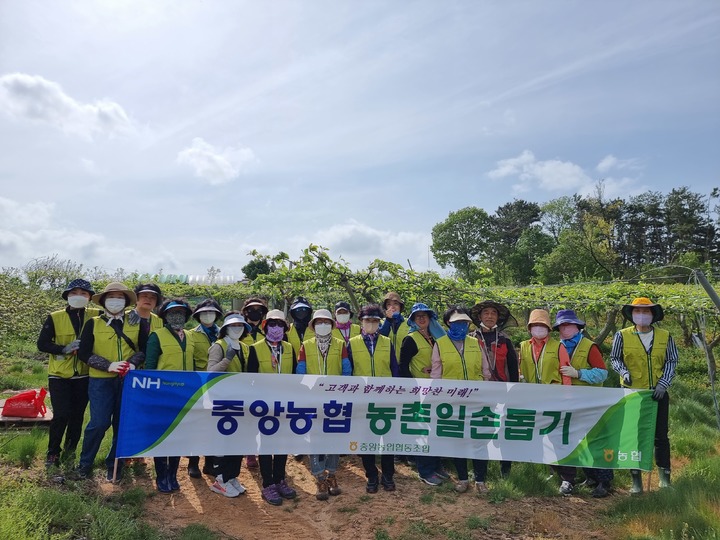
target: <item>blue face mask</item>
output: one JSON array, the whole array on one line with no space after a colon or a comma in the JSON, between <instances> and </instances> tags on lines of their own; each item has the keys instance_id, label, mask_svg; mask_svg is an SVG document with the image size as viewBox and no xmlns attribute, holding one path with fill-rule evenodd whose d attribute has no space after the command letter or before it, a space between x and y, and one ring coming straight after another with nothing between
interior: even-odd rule
<instances>
[{"instance_id":1,"label":"blue face mask","mask_svg":"<svg viewBox=\"0 0 720 540\"><path fill-rule=\"evenodd\" d=\"M460 341L464 340L467 334L469 323L461 321L449 323L448 337L452 340L456 341Z\"/></svg>"}]
</instances>

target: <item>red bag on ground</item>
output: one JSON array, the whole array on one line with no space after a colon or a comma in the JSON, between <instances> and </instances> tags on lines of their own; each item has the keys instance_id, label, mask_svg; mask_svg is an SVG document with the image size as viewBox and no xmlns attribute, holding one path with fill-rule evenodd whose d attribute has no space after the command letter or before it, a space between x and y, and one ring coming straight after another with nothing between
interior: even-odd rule
<instances>
[{"instance_id":1,"label":"red bag on ground","mask_svg":"<svg viewBox=\"0 0 720 540\"><path fill-rule=\"evenodd\" d=\"M2 412L2 416L9 417L14 417L35 418L39 415L44 417L46 413L45 399L47 392L43 387L38 390L33 389L25 391L6 399Z\"/></svg>"}]
</instances>

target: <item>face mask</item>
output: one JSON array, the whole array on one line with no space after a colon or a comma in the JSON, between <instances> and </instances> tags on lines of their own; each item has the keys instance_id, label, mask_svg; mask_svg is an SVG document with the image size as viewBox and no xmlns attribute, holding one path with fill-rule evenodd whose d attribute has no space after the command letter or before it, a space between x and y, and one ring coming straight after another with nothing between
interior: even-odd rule
<instances>
[{"instance_id":1,"label":"face mask","mask_svg":"<svg viewBox=\"0 0 720 540\"><path fill-rule=\"evenodd\" d=\"M635 324L643 327L650 326L652 323L653 315L645 313L632 313L632 319Z\"/></svg>"},{"instance_id":2,"label":"face mask","mask_svg":"<svg viewBox=\"0 0 720 540\"><path fill-rule=\"evenodd\" d=\"M109 313L114 315L120 313L124 308L126 304L126 300L123 296L123 298L108 298L105 300L104 307Z\"/></svg>"},{"instance_id":3,"label":"face mask","mask_svg":"<svg viewBox=\"0 0 720 540\"><path fill-rule=\"evenodd\" d=\"M548 336L549 332L548 328L547 328L543 326L535 326L531 327L530 332L532 336L538 339L543 339Z\"/></svg>"},{"instance_id":4,"label":"face mask","mask_svg":"<svg viewBox=\"0 0 720 540\"><path fill-rule=\"evenodd\" d=\"M344 314L337 314L336 317L336 321L341 324L344 324L350 321L350 315L351 314L348 313Z\"/></svg>"},{"instance_id":5,"label":"face mask","mask_svg":"<svg viewBox=\"0 0 720 540\"><path fill-rule=\"evenodd\" d=\"M183 328L186 321L184 313L168 313L165 317L166 322L175 330L179 330Z\"/></svg>"},{"instance_id":6,"label":"face mask","mask_svg":"<svg viewBox=\"0 0 720 540\"><path fill-rule=\"evenodd\" d=\"M283 326L266 326L265 333L266 331L266 339L271 342L278 342L282 340L285 331Z\"/></svg>"},{"instance_id":7,"label":"face mask","mask_svg":"<svg viewBox=\"0 0 720 540\"><path fill-rule=\"evenodd\" d=\"M468 326L468 322L457 321L459 322L453 322L449 324L448 336L451 340L458 341L464 340L467 334Z\"/></svg>"},{"instance_id":8,"label":"face mask","mask_svg":"<svg viewBox=\"0 0 720 540\"><path fill-rule=\"evenodd\" d=\"M363 320L362 325L362 329L365 334L371 335L376 333L379 327L379 321L375 319L369 320Z\"/></svg>"},{"instance_id":9,"label":"face mask","mask_svg":"<svg viewBox=\"0 0 720 540\"><path fill-rule=\"evenodd\" d=\"M261 320L263 317L263 311L259 309L250 309L248 310L247 311L247 316L248 320L256 322Z\"/></svg>"},{"instance_id":10,"label":"face mask","mask_svg":"<svg viewBox=\"0 0 720 540\"><path fill-rule=\"evenodd\" d=\"M311 310L307 308L299 308L291 312L291 313L294 320L305 321L309 319L311 312Z\"/></svg>"},{"instance_id":11,"label":"face mask","mask_svg":"<svg viewBox=\"0 0 720 540\"><path fill-rule=\"evenodd\" d=\"M229 327L227 331L227 336L234 340L238 340L242 335L244 331L244 327Z\"/></svg>"},{"instance_id":12,"label":"face mask","mask_svg":"<svg viewBox=\"0 0 720 540\"><path fill-rule=\"evenodd\" d=\"M491 326L493 327L488 327L488 326L481 322L480 326L481 326L482 329L488 330L492 330L497 328L497 325Z\"/></svg>"},{"instance_id":13,"label":"face mask","mask_svg":"<svg viewBox=\"0 0 720 540\"><path fill-rule=\"evenodd\" d=\"M315 333L320 336L326 336L330 334L332 330L332 325L327 323L317 323L319 324L315 324L314 329Z\"/></svg>"},{"instance_id":14,"label":"face mask","mask_svg":"<svg viewBox=\"0 0 720 540\"><path fill-rule=\"evenodd\" d=\"M68 296L68 303L72 308L76 309L80 309L86 307L90 301L87 297L80 295L74 295L72 296Z\"/></svg>"},{"instance_id":15,"label":"face mask","mask_svg":"<svg viewBox=\"0 0 720 540\"><path fill-rule=\"evenodd\" d=\"M199 319L202 324L206 326L210 326L215 322L217 315L215 312L203 312L199 315Z\"/></svg>"},{"instance_id":16,"label":"face mask","mask_svg":"<svg viewBox=\"0 0 720 540\"><path fill-rule=\"evenodd\" d=\"M570 339L574 337L579 332L579 328L575 325L562 325L558 328L560 339Z\"/></svg>"}]
</instances>

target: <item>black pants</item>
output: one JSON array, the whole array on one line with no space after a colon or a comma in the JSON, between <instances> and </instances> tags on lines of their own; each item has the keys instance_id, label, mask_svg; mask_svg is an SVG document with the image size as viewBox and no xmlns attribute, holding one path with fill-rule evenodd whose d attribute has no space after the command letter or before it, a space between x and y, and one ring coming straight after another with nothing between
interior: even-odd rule
<instances>
[{"instance_id":1,"label":"black pants","mask_svg":"<svg viewBox=\"0 0 720 540\"><path fill-rule=\"evenodd\" d=\"M475 481L482 482L486 482L487 473L489 462L488 460L472 460L478 462L478 466L473 463L475 476ZM511 461L500 461L501 465L501 475L506 476L510 474L512 463ZM465 463L465 478L467 478L467 463ZM457 464L456 467L457 470Z\"/></svg>"},{"instance_id":2,"label":"black pants","mask_svg":"<svg viewBox=\"0 0 720 540\"><path fill-rule=\"evenodd\" d=\"M475 481L485 481L485 477L487 472L488 461L484 460L472 459L473 469ZM468 458L454 458L454 463L459 480L463 481L468 480Z\"/></svg>"},{"instance_id":3,"label":"black pants","mask_svg":"<svg viewBox=\"0 0 720 540\"><path fill-rule=\"evenodd\" d=\"M88 377L72 379L66 379L50 377L48 383L51 404L53 411L53 418L50 422L49 429L48 456L61 456L61 447L63 436L65 436L64 457L67 457L75 452L81 437L85 411L88 403Z\"/></svg>"},{"instance_id":4,"label":"black pants","mask_svg":"<svg viewBox=\"0 0 720 540\"><path fill-rule=\"evenodd\" d=\"M287 455L259 455L258 458L260 470L263 482L263 488L276 484L285 479L285 472L287 459Z\"/></svg>"},{"instance_id":5,"label":"black pants","mask_svg":"<svg viewBox=\"0 0 720 540\"><path fill-rule=\"evenodd\" d=\"M668 434L669 400L669 394L666 392L663 398L658 401L658 409L657 413L655 437L654 443L655 449L655 462L658 467L669 469L671 465L670 460L670 444Z\"/></svg>"},{"instance_id":6,"label":"black pants","mask_svg":"<svg viewBox=\"0 0 720 540\"><path fill-rule=\"evenodd\" d=\"M378 480L378 470L375 464L375 455L362 454L361 457L366 474L366 478L369 480ZM387 479L393 479L395 471L394 462L394 455L383 454L380 457L381 468L383 476Z\"/></svg>"},{"instance_id":7,"label":"black pants","mask_svg":"<svg viewBox=\"0 0 720 540\"><path fill-rule=\"evenodd\" d=\"M232 456L214 456L212 459L214 476L222 475L224 483L231 479L238 477L240 473L243 455L234 455Z\"/></svg>"}]
</instances>

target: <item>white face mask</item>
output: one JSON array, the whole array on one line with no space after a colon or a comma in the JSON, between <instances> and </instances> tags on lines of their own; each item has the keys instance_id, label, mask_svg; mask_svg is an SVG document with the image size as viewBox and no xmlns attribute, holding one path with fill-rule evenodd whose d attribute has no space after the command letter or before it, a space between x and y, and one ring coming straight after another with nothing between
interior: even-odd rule
<instances>
[{"instance_id":1,"label":"white face mask","mask_svg":"<svg viewBox=\"0 0 720 540\"><path fill-rule=\"evenodd\" d=\"M633 321L636 325L644 327L650 326L652 324L653 316L652 314L642 313L633 313L632 316Z\"/></svg>"},{"instance_id":2,"label":"white face mask","mask_svg":"<svg viewBox=\"0 0 720 540\"><path fill-rule=\"evenodd\" d=\"M68 297L68 303L72 308L79 309L83 308L87 306L89 302L88 298L82 295L73 295Z\"/></svg>"},{"instance_id":3,"label":"white face mask","mask_svg":"<svg viewBox=\"0 0 720 540\"><path fill-rule=\"evenodd\" d=\"M330 334L332 330L332 325L327 323L319 323L314 325L314 330L317 335L322 336L326 336Z\"/></svg>"},{"instance_id":4,"label":"white face mask","mask_svg":"<svg viewBox=\"0 0 720 540\"><path fill-rule=\"evenodd\" d=\"M535 326L531 327L530 332L532 336L538 339L543 339L548 336L549 332L548 328L547 328L543 326Z\"/></svg>"},{"instance_id":5,"label":"white face mask","mask_svg":"<svg viewBox=\"0 0 720 540\"><path fill-rule=\"evenodd\" d=\"M244 327L229 327L227 331L227 336L234 340L238 340L242 335L244 331Z\"/></svg>"},{"instance_id":6,"label":"white face mask","mask_svg":"<svg viewBox=\"0 0 720 540\"><path fill-rule=\"evenodd\" d=\"M344 324L350 321L350 314L348 313L344 313L346 314L337 314L336 317L336 321L341 324Z\"/></svg>"},{"instance_id":7,"label":"white face mask","mask_svg":"<svg viewBox=\"0 0 720 540\"><path fill-rule=\"evenodd\" d=\"M126 300L123 296L123 298L108 298L105 300L104 307L110 314L115 315L121 312L124 308L126 304Z\"/></svg>"},{"instance_id":8,"label":"white face mask","mask_svg":"<svg viewBox=\"0 0 720 540\"><path fill-rule=\"evenodd\" d=\"M217 315L215 312L201 312L199 316L199 319L202 324L206 326L210 326L211 325L215 322Z\"/></svg>"},{"instance_id":9,"label":"white face mask","mask_svg":"<svg viewBox=\"0 0 720 540\"><path fill-rule=\"evenodd\" d=\"M379 321L375 319L368 320L363 320L362 327L363 331L367 334L373 334L378 331L379 325Z\"/></svg>"}]
</instances>

